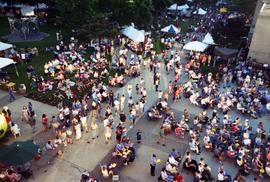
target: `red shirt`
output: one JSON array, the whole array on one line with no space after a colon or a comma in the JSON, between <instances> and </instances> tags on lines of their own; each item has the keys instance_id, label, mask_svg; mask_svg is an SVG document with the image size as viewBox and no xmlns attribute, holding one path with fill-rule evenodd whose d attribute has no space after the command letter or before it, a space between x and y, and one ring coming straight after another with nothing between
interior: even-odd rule
<instances>
[{"instance_id":1,"label":"red shirt","mask_svg":"<svg viewBox=\"0 0 270 182\"><path fill-rule=\"evenodd\" d=\"M9 123L11 121L11 117L7 114L8 115L5 115L6 122Z\"/></svg>"},{"instance_id":2,"label":"red shirt","mask_svg":"<svg viewBox=\"0 0 270 182\"><path fill-rule=\"evenodd\" d=\"M183 182L183 177L181 175L177 175L175 178L175 181L178 182Z\"/></svg>"},{"instance_id":3,"label":"red shirt","mask_svg":"<svg viewBox=\"0 0 270 182\"><path fill-rule=\"evenodd\" d=\"M48 119L47 117L42 117L42 123L47 123Z\"/></svg>"}]
</instances>

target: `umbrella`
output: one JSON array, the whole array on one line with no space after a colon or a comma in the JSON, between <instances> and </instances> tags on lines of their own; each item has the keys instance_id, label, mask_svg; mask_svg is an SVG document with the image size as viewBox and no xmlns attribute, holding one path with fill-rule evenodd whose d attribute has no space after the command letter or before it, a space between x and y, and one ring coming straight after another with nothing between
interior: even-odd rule
<instances>
[{"instance_id":1,"label":"umbrella","mask_svg":"<svg viewBox=\"0 0 270 182\"><path fill-rule=\"evenodd\" d=\"M194 41L187 43L183 48L183 49L188 50L196 51L200 52L204 52L204 51L208 46L208 45L201 42L195 41Z\"/></svg>"},{"instance_id":2,"label":"umbrella","mask_svg":"<svg viewBox=\"0 0 270 182\"><path fill-rule=\"evenodd\" d=\"M1 149L0 154L0 163L4 164L5 166L16 165L22 165L31 160L35 157L38 152L39 146L34 144L33 141L29 141L31 140L27 141L17 141L8 146Z\"/></svg>"},{"instance_id":3,"label":"umbrella","mask_svg":"<svg viewBox=\"0 0 270 182\"><path fill-rule=\"evenodd\" d=\"M172 25L167 26L160 30L163 32L165 32L177 34L181 31L178 29L178 28L171 24Z\"/></svg>"}]
</instances>

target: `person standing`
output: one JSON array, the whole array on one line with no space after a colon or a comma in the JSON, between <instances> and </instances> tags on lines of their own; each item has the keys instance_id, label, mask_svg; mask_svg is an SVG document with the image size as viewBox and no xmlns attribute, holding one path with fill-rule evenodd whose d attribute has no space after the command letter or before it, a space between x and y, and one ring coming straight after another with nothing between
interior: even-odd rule
<instances>
[{"instance_id":1,"label":"person standing","mask_svg":"<svg viewBox=\"0 0 270 182\"><path fill-rule=\"evenodd\" d=\"M132 90L133 86L129 83L127 87L127 91L130 98L132 94Z\"/></svg>"},{"instance_id":2,"label":"person standing","mask_svg":"<svg viewBox=\"0 0 270 182\"><path fill-rule=\"evenodd\" d=\"M33 107L31 102L28 102L28 113L31 113L33 111Z\"/></svg>"},{"instance_id":3,"label":"person standing","mask_svg":"<svg viewBox=\"0 0 270 182\"><path fill-rule=\"evenodd\" d=\"M42 120L43 130L45 133L48 129L48 118L45 113L44 115L43 113L41 120Z\"/></svg>"},{"instance_id":4,"label":"person standing","mask_svg":"<svg viewBox=\"0 0 270 182\"><path fill-rule=\"evenodd\" d=\"M29 118L28 117L28 110L26 106L24 105L21 112L21 121L24 122L28 122Z\"/></svg>"},{"instance_id":5,"label":"person standing","mask_svg":"<svg viewBox=\"0 0 270 182\"><path fill-rule=\"evenodd\" d=\"M136 135L137 142L138 144L141 143L141 137L142 139L141 135L142 133L140 129L138 129Z\"/></svg>"},{"instance_id":6,"label":"person standing","mask_svg":"<svg viewBox=\"0 0 270 182\"><path fill-rule=\"evenodd\" d=\"M115 98L114 103L114 108L115 114L118 114L120 110L120 103L117 98L116 100Z\"/></svg>"},{"instance_id":7,"label":"person standing","mask_svg":"<svg viewBox=\"0 0 270 182\"><path fill-rule=\"evenodd\" d=\"M105 138L105 143L108 144L109 140L111 140L112 131L111 127L107 125L105 128L104 132Z\"/></svg>"},{"instance_id":8,"label":"person standing","mask_svg":"<svg viewBox=\"0 0 270 182\"><path fill-rule=\"evenodd\" d=\"M79 117L82 127L83 131L85 131L87 134L89 130L88 129L87 118L85 114L80 114Z\"/></svg>"},{"instance_id":9,"label":"person standing","mask_svg":"<svg viewBox=\"0 0 270 182\"><path fill-rule=\"evenodd\" d=\"M9 88L8 91L9 98L9 102L11 102L17 99L15 97L14 95L14 92L12 88Z\"/></svg>"},{"instance_id":10,"label":"person standing","mask_svg":"<svg viewBox=\"0 0 270 182\"><path fill-rule=\"evenodd\" d=\"M108 95L109 97L109 103L113 108L114 106L114 94L112 90L110 90Z\"/></svg>"},{"instance_id":11,"label":"person standing","mask_svg":"<svg viewBox=\"0 0 270 182\"><path fill-rule=\"evenodd\" d=\"M125 102L125 95L122 95L120 99L120 108L122 112L124 110Z\"/></svg>"},{"instance_id":12,"label":"person standing","mask_svg":"<svg viewBox=\"0 0 270 182\"><path fill-rule=\"evenodd\" d=\"M151 176L155 176L155 170L157 162L157 159L155 154L153 154L150 159L150 172Z\"/></svg>"},{"instance_id":13,"label":"person standing","mask_svg":"<svg viewBox=\"0 0 270 182\"><path fill-rule=\"evenodd\" d=\"M36 115L34 111L31 111L29 117L29 123L32 128L32 133L35 133L36 129Z\"/></svg>"},{"instance_id":14,"label":"person standing","mask_svg":"<svg viewBox=\"0 0 270 182\"><path fill-rule=\"evenodd\" d=\"M162 145L162 146L166 146L165 141L165 131L163 130L165 130L163 126L160 128L158 139L157 144L160 144L161 141Z\"/></svg>"}]
</instances>

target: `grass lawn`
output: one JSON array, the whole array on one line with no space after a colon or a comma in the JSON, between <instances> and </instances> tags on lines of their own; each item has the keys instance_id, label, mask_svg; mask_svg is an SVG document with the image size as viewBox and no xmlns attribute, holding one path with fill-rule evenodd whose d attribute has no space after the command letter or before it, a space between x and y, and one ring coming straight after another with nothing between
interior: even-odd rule
<instances>
[{"instance_id":1,"label":"grass lawn","mask_svg":"<svg viewBox=\"0 0 270 182\"><path fill-rule=\"evenodd\" d=\"M37 47L39 52L39 56L34 56L31 63L34 67L37 74L38 75L43 75L44 70L43 68L44 64L52 58L52 54L49 52L45 52L45 48L48 47L55 45L56 41L56 38L55 33L60 29L50 24L45 24L40 26L40 31L41 31L46 33L50 35L46 38L40 41L27 42L21 42L11 43L15 45L16 45L17 48ZM28 86L30 85L30 81L27 77L26 72L26 65L24 64L18 64L17 67L19 75L19 78L15 73L14 68L12 65L5 68L4 70L10 73L11 79L11 80L17 84L21 84L22 83L26 84L27 88L29 88ZM6 17L1 17L0 20L1 29L0 30L0 36L2 36L6 35L10 32L8 20ZM65 38L65 35L69 34L68 30L62 29L61 30Z\"/></svg>"},{"instance_id":2,"label":"grass lawn","mask_svg":"<svg viewBox=\"0 0 270 182\"><path fill-rule=\"evenodd\" d=\"M179 22L181 30L181 34L186 34L188 32L189 28L191 25L195 25L196 23L196 19L195 19L191 17L190 18L182 19L179 20Z\"/></svg>"},{"instance_id":3,"label":"grass lawn","mask_svg":"<svg viewBox=\"0 0 270 182\"><path fill-rule=\"evenodd\" d=\"M155 38L153 39L154 49L158 55L159 54L163 52L162 51L164 50L164 47L159 38Z\"/></svg>"}]
</instances>

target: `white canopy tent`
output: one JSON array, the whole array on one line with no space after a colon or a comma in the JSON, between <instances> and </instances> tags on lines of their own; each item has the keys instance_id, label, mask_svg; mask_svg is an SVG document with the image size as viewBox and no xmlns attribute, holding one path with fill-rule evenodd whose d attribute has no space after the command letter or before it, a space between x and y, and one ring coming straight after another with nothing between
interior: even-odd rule
<instances>
[{"instance_id":1,"label":"white canopy tent","mask_svg":"<svg viewBox=\"0 0 270 182\"><path fill-rule=\"evenodd\" d=\"M181 11L187 10L189 7L186 3L185 5L178 6L178 10Z\"/></svg>"},{"instance_id":2,"label":"white canopy tent","mask_svg":"<svg viewBox=\"0 0 270 182\"><path fill-rule=\"evenodd\" d=\"M38 9L46 9L49 7L44 3L38 3L37 6ZM18 8L29 7L29 5L25 4L13 4L12 6ZM7 3L0 2L0 7L8 7L12 5L8 5Z\"/></svg>"},{"instance_id":3,"label":"white canopy tent","mask_svg":"<svg viewBox=\"0 0 270 182\"><path fill-rule=\"evenodd\" d=\"M3 51L9 49L13 47L13 45L11 44L0 42L0 51Z\"/></svg>"},{"instance_id":4,"label":"white canopy tent","mask_svg":"<svg viewBox=\"0 0 270 182\"><path fill-rule=\"evenodd\" d=\"M208 45L198 41L193 41L191 42L190 42L185 45L184 45L183 49L193 51L204 52L205 50L208 46Z\"/></svg>"},{"instance_id":5,"label":"white canopy tent","mask_svg":"<svg viewBox=\"0 0 270 182\"><path fill-rule=\"evenodd\" d=\"M180 11L184 11L188 9L189 7L187 4L179 6L176 4L171 5L168 9L168 10L177 11L175 10Z\"/></svg>"},{"instance_id":6,"label":"white canopy tent","mask_svg":"<svg viewBox=\"0 0 270 182\"><path fill-rule=\"evenodd\" d=\"M193 14L204 15L208 12L206 11L201 8L199 8L199 9L193 12Z\"/></svg>"},{"instance_id":7,"label":"white canopy tent","mask_svg":"<svg viewBox=\"0 0 270 182\"><path fill-rule=\"evenodd\" d=\"M206 11L201 8L199 8L198 13L198 15L204 15L208 12Z\"/></svg>"},{"instance_id":8,"label":"white canopy tent","mask_svg":"<svg viewBox=\"0 0 270 182\"><path fill-rule=\"evenodd\" d=\"M207 33L204 38L202 42L209 45L216 45L211 34L209 33Z\"/></svg>"},{"instance_id":9,"label":"white canopy tent","mask_svg":"<svg viewBox=\"0 0 270 182\"><path fill-rule=\"evenodd\" d=\"M134 26L131 26L127 27L122 31L123 35L127 36L129 38L135 42L144 42L145 38L144 31L142 30L138 30L133 27Z\"/></svg>"},{"instance_id":10,"label":"white canopy tent","mask_svg":"<svg viewBox=\"0 0 270 182\"><path fill-rule=\"evenodd\" d=\"M38 3L38 8L41 9L47 9L49 7L44 3Z\"/></svg>"},{"instance_id":11,"label":"white canopy tent","mask_svg":"<svg viewBox=\"0 0 270 182\"><path fill-rule=\"evenodd\" d=\"M1 69L7 66L12 64L16 64L17 63L12 60L13 59L5 58L4 58L0 57L0 69Z\"/></svg>"},{"instance_id":12,"label":"white canopy tent","mask_svg":"<svg viewBox=\"0 0 270 182\"><path fill-rule=\"evenodd\" d=\"M165 32L177 34L180 32L180 29L171 24L170 25L165 27L162 29L160 30L163 32Z\"/></svg>"},{"instance_id":13,"label":"white canopy tent","mask_svg":"<svg viewBox=\"0 0 270 182\"><path fill-rule=\"evenodd\" d=\"M31 6L25 6L21 8L21 12L22 16L34 16L35 15L34 10L35 8Z\"/></svg>"},{"instance_id":14,"label":"white canopy tent","mask_svg":"<svg viewBox=\"0 0 270 182\"><path fill-rule=\"evenodd\" d=\"M15 66L16 75L19 77L19 74L17 70L16 63L17 62L15 62L11 59L10 58L6 58L0 57L0 69L1 69L12 64Z\"/></svg>"},{"instance_id":15,"label":"white canopy tent","mask_svg":"<svg viewBox=\"0 0 270 182\"><path fill-rule=\"evenodd\" d=\"M176 10L178 5L176 4L171 5L168 9L169 10Z\"/></svg>"}]
</instances>

